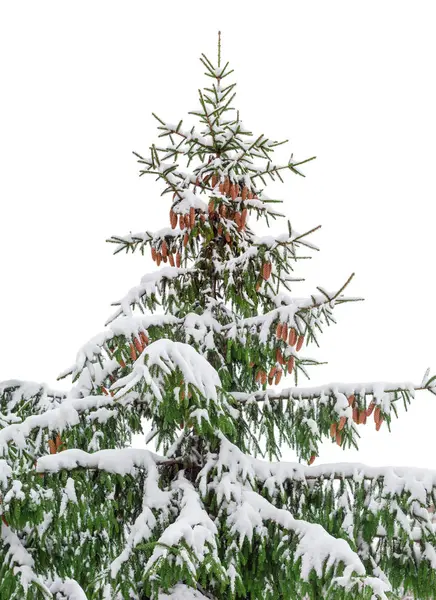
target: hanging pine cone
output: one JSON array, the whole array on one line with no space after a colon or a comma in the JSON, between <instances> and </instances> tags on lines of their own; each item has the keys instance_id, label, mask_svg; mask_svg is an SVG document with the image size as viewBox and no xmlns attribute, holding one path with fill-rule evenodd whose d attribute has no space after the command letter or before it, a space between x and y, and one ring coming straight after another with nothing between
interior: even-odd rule
<instances>
[{"instance_id":1,"label":"hanging pine cone","mask_svg":"<svg viewBox=\"0 0 436 600\"><path fill-rule=\"evenodd\" d=\"M283 325L282 323L278 323L276 330L276 337L279 339L281 339L283 327Z\"/></svg>"},{"instance_id":2,"label":"hanging pine cone","mask_svg":"<svg viewBox=\"0 0 436 600\"><path fill-rule=\"evenodd\" d=\"M224 182L223 188L224 194L228 195L230 188L230 180L227 176Z\"/></svg>"},{"instance_id":3,"label":"hanging pine cone","mask_svg":"<svg viewBox=\"0 0 436 600\"><path fill-rule=\"evenodd\" d=\"M189 234L186 232L184 235L183 242L183 246L186 247L189 241Z\"/></svg>"},{"instance_id":4,"label":"hanging pine cone","mask_svg":"<svg viewBox=\"0 0 436 600\"><path fill-rule=\"evenodd\" d=\"M353 421L357 424L359 423L359 410L356 406L355 408L354 406L352 414Z\"/></svg>"},{"instance_id":5,"label":"hanging pine cone","mask_svg":"<svg viewBox=\"0 0 436 600\"><path fill-rule=\"evenodd\" d=\"M194 207L191 207L190 210L189 219L190 223L189 224L191 229L193 229L195 224L195 211Z\"/></svg>"},{"instance_id":6,"label":"hanging pine cone","mask_svg":"<svg viewBox=\"0 0 436 600\"><path fill-rule=\"evenodd\" d=\"M149 338L148 337L144 332L140 332L140 335L139 333L142 342L144 346L148 346L149 342Z\"/></svg>"},{"instance_id":7,"label":"hanging pine cone","mask_svg":"<svg viewBox=\"0 0 436 600\"><path fill-rule=\"evenodd\" d=\"M156 255L156 260L157 266L160 266L162 258L161 254L160 253L159 251Z\"/></svg>"},{"instance_id":8,"label":"hanging pine cone","mask_svg":"<svg viewBox=\"0 0 436 600\"><path fill-rule=\"evenodd\" d=\"M371 416L371 415L375 408L376 404L373 402L371 402L368 407L366 411L366 415L367 417Z\"/></svg>"},{"instance_id":9,"label":"hanging pine cone","mask_svg":"<svg viewBox=\"0 0 436 600\"><path fill-rule=\"evenodd\" d=\"M171 253L168 257L169 261L171 267L174 267L175 265L175 263L174 258L172 254Z\"/></svg>"},{"instance_id":10,"label":"hanging pine cone","mask_svg":"<svg viewBox=\"0 0 436 600\"><path fill-rule=\"evenodd\" d=\"M242 189L241 196L242 200L245 201L247 197L248 193L248 188L244 185Z\"/></svg>"},{"instance_id":11,"label":"hanging pine cone","mask_svg":"<svg viewBox=\"0 0 436 600\"><path fill-rule=\"evenodd\" d=\"M212 187L215 188L218 182L218 176L215 174L213 174L212 177Z\"/></svg>"},{"instance_id":12,"label":"hanging pine cone","mask_svg":"<svg viewBox=\"0 0 436 600\"><path fill-rule=\"evenodd\" d=\"M185 213L184 218L185 227L190 228L190 215Z\"/></svg>"},{"instance_id":13,"label":"hanging pine cone","mask_svg":"<svg viewBox=\"0 0 436 600\"><path fill-rule=\"evenodd\" d=\"M157 255L157 253L154 247L151 247L151 256L153 261L156 261Z\"/></svg>"},{"instance_id":14,"label":"hanging pine cone","mask_svg":"<svg viewBox=\"0 0 436 600\"><path fill-rule=\"evenodd\" d=\"M377 406L374 411L374 422L375 422L377 426L377 424L379 421L381 417L381 410L379 406Z\"/></svg>"},{"instance_id":15,"label":"hanging pine cone","mask_svg":"<svg viewBox=\"0 0 436 600\"><path fill-rule=\"evenodd\" d=\"M270 275L270 268L271 264L269 263L264 263L262 267L262 269L261 273L264 280L268 280Z\"/></svg>"},{"instance_id":16,"label":"hanging pine cone","mask_svg":"<svg viewBox=\"0 0 436 600\"><path fill-rule=\"evenodd\" d=\"M380 429L384 421L384 419L385 418L381 417L380 418L376 424L376 431L378 432Z\"/></svg>"},{"instance_id":17,"label":"hanging pine cone","mask_svg":"<svg viewBox=\"0 0 436 600\"><path fill-rule=\"evenodd\" d=\"M171 208L170 213L170 222L172 229L175 229L177 225L177 216Z\"/></svg>"},{"instance_id":18,"label":"hanging pine cone","mask_svg":"<svg viewBox=\"0 0 436 600\"><path fill-rule=\"evenodd\" d=\"M180 268L181 262L181 256L179 252L177 252L176 257L176 267L179 268Z\"/></svg>"},{"instance_id":19,"label":"hanging pine cone","mask_svg":"<svg viewBox=\"0 0 436 600\"><path fill-rule=\"evenodd\" d=\"M185 226L184 215L180 214L179 217L179 226L181 230L184 230Z\"/></svg>"},{"instance_id":20,"label":"hanging pine cone","mask_svg":"<svg viewBox=\"0 0 436 600\"><path fill-rule=\"evenodd\" d=\"M292 355L288 360L287 364L288 372L289 376L292 373L294 366L295 359Z\"/></svg>"},{"instance_id":21,"label":"hanging pine cone","mask_svg":"<svg viewBox=\"0 0 436 600\"><path fill-rule=\"evenodd\" d=\"M347 419L345 416L341 416L339 421L338 430L341 431L344 427L346 423Z\"/></svg>"},{"instance_id":22,"label":"hanging pine cone","mask_svg":"<svg viewBox=\"0 0 436 600\"><path fill-rule=\"evenodd\" d=\"M280 369L278 369L275 376L275 385L278 385L280 382L282 374L282 370Z\"/></svg>"},{"instance_id":23,"label":"hanging pine cone","mask_svg":"<svg viewBox=\"0 0 436 600\"><path fill-rule=\"evenodd\" d=\"M140 341L137 337L134 337L133 340L133 342L135 346L139 353L140 353L143 351L143 347Z\"/></svg>"},{"instance_id":24,"label":"hanging pine cone","mask_svg":"<svg viewBox=\"0 0 436 600\"><path fill-rule=\"evenodd\" d=\"M297 344L296 347L296 351L299 351L301 348L303 344L304 340L304 335L300 335L298 338Z\"/></svg>"},{"instance_id":25,"label":"hanging pine cone","mask_svg":"<svg viewBox=\"0 0 436 600\"><path fill-rule=\"evenodd\" d=\"M284 364L284 361L283 356L279 347L278 349L277 347L276 352L276 362L277 362L282 365Z\"/></svg>"},{"instance_id":26,"label":"hanging pine cone","mask_svg":"<svg viewBox=\"0 0 436 600\"><path fill-rule=\"evenodd\" d=\"M297 333L295 329L293 328L291 328L289 332L289 336L288 341L289 345L292 347L296 344L297 340Z\"/></svg>"},{"instance_id":27,"label":"hanging pine cone","mask_svg":"<svg viewBox=\"0 0 436 600\"><path fill-rule=\"evenodd\" d=\"M248 217L248 212L247 208L244 208L241 214L241 224L242 230L244 230L246 225L247 215Z\"/></svg>"},{"instance_id":28,"label":"hanging pine cone","mask_svg":"<svg viewBox=\"0 0 436 600\"><path fill-rule=\"evenodd\" d=\"M166 242L165 239L162 243L161 247L161 251L162 255L164 258L167 257L168 253L168 247Z\"/></svg>"},{"instance_id":29,"label":"hanging pine cone","mask_svg":"<svg viewBox=\"0 0 436 600\"><path fill-rule=\"evenodd\" d=\"M336 436L337 430L337 426L335 422L333 422L330 427L330 437L334 438Z\"/></svg>"},{"instance_id":30,"label":"hanging pine cone","mask_svg":"<svg viewBox=\"0 0 436 600\"><path fill-rule=\"evenodd\" d=\"M286 342L288 337L288 327L287 323L284 323L282 329L282 334L281 336L282 340Z\"/></svg>"}]
</instances>

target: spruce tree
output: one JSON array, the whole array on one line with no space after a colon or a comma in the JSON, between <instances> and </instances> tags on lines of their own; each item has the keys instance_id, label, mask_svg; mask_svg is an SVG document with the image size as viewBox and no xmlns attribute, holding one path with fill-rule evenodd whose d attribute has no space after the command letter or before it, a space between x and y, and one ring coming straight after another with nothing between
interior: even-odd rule
<instances>
[{"instance_id":1,"label":"spruce tree","mask_svg":"<svg viewBox=\"0 0 436 600\"><path fill-rule=\"evenodd\" d=\"M335 319L338 306L357 299L343 294L351 278L333 294L319 288L308 298L292 296L294 265L316 246L308 240L313 230L298 234L288 221L284 232L262 237L255 235L256 218L270 222L285 217L265 191L268 180L281 180L287 170L299 176L305 160L276 164L271 156L280 143L246 129L233 105L235 96L229 64L222 62L219 42L217 63L201 55L209 85L199 92L198 110L192 113L200 124L186 129L181 121L170 123L157 116L159 137L147 156L137 154L141 175L152 175L162 184L162 200L169 208L169 227L110 238L117 251L150 251L157 268L119 300L104 330L79 349L74 365L60 376L73 376L69 392L55 391L45 385L19 381L4 381L0 388L0 448L1 536L0 599L139 600L254 600L394 598L407 591L422 599L436 597L436 541L431 508L435 502L436 472L416 468L368 467L362 464L317 464L319 443L328 439L344 448L356 446L360 427L388 427L399 403L406 407L418 389L436 393L435 378L426 374L421 384L371 383L299 387L298 381L316 361L306 356L306 350ZM145 440L151 449L131 448L131 435L142 431L144 421L151 426ZM299 463L280 462L281 447L292 447L301 459ZM280 388L281 377L292 375L295 387Z\"/></svg>"}]
</instances>

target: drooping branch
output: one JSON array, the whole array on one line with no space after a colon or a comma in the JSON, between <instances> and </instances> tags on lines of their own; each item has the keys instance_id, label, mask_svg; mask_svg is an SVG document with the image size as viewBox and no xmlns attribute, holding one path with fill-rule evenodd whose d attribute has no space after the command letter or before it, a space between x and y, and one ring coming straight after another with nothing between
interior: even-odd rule
<instances>
[{"instance_id":1,"label":"drooping branch","mask_svg":"<svg viewBox=\"0 0 436 600\"><path fill-rule=\"evenodd\" d=\"M366 383L332 383L321 386L313 387L291 387L278 391L271 389L263 390L249 394L237 392L230 392L235 399L242 403L255 401L257 402L281 400L297 400L321 398L342 394L348 397L352 395L358 395L362 397L371 396L378 400L382 398L387 394L404 394L413 395L415 391L427 390L436 395L436 384L430 386L426 385L395 383L370 382Z\"/></svg>"}]
</instances>

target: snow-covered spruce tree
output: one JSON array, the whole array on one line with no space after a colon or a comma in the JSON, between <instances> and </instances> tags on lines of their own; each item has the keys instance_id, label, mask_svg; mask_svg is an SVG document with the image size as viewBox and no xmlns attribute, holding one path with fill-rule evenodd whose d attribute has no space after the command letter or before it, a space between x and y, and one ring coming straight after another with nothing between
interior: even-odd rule
<instances>
[{"instance_id":1,"label":"snow-covered spruce tree","mask_svg":"<svg viewBox=\"0 0 436 600\"><path fill-rule=\"evenodd\" d=\"M436 393L435 378L425 377L420 385L399 383L341 384L297 388L297 377L317 362L307 356L307 348L333 320L337 305L356 299L343 296L344 287L332 294L320 289L307 299L291 296L292 271L303 250L314 249L306 234L297 233L288 223L284 234L256 237L255 220L282 217L264 191L268 178L279 179L286 170L299 175L302 162L274 163L271 154L280 143L248 131L233 108L234 84L228 83L229 65L221 63L219 45L217 65L202 55L209 84L199 95L199 109L193 113L201 125L189 128L157 118L160 142L151 146L149 157L138 156L142 175L151 174L161 182L170 213L170 227L111 238L117 250L150 251L158 267L121 299L105 330L81 348L74 365L61 376L72 375L74 384L68 393L51 390L47 386L7 380L0 387L0 488L1 494L0 599L198 600L215 599L283 600L304 598L389 598L407 591L422 599L436 597L436 541L431 509L435 501L436 472L419 469L367 467L361 464L313 465L321 440L330 439L344 448L356 444L359 427L388 425L399 401L406 405L420 388ZM144 419L152 426L145 441L154 441L157 452L129 447L132 433L141 432ZM296 450L303 463L276 462L284 445ZM296 388L279 389L281 376L293 374Z\"/></svg>"}]
</instances>

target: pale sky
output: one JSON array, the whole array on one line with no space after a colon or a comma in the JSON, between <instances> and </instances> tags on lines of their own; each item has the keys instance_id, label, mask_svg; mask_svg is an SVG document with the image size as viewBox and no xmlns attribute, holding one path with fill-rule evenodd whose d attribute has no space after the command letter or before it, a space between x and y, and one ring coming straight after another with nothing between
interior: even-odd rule
<instances>
[{"instance_id":1,"label":"pale sky","mask_svg":"<svg viewBox=\"0 0 436 600\"><path fill-rule=\"evenodd\" d=\"M0 3L0 202L0 380L15 378L45 382L65 390L69 382L56 382L56 376L73 362L78 348L102 329L113 308L109 307L155 265L148 256L117 254L104 242L110 235L163 227L168 223L169 196L160 197L162 187L151 178L140 178L132 150L145 154L158 133L151 111L174 123L197 107L197 90L208 83L198 58L202 52L215 59L217 31L222 29L223 59L231 62L238 85L236 102L243 122L256 133L290 141L278 158L318 156L304 168L306 179L287 174L285 184L267 187L268 196L284 198L284 210L298 232L321 224L323 228L310 239L322 249L295 271L307 281L293 287L297 297L316 292L316 286L337 291L352 272L357 273L347 293L367 300L336 308L337 323L320 336L320 349L309 347L307 354L329 364L312 368L310 385L342 381L420 381L428 365L436 373L434 297L436 118L434 3L430 1L351 1L187 2L29 1ZM343 451L327 442L317 462L343 461L436 467L435 450L436 397L421 391L406 414L393 422L392 433L374 431L374 424L363 428L360 452ZM278 222L271 231L279 233L287 226Z\"/></svg>"}]
</instances>

